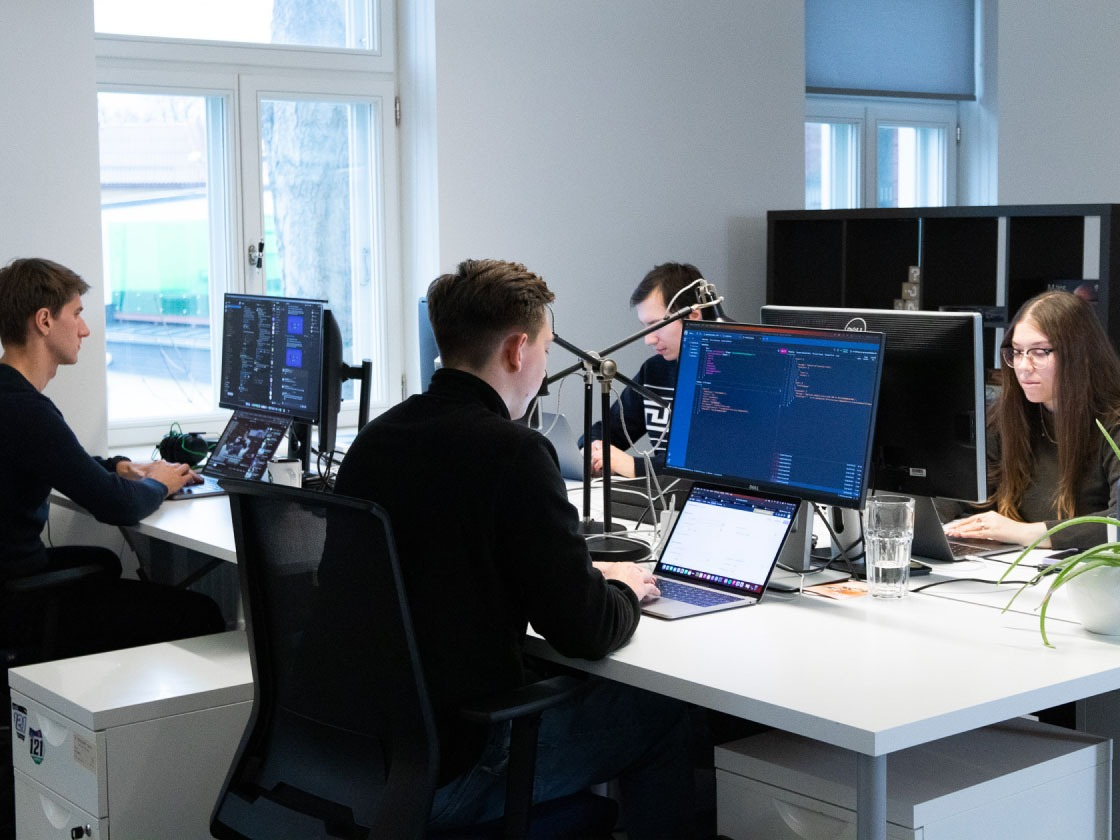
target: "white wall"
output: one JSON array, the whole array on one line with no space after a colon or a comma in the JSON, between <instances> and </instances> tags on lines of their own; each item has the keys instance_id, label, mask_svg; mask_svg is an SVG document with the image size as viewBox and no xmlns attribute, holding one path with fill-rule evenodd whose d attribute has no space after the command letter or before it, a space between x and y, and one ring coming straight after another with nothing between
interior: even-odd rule
<instances>
[{"instance_id":1,"label":"white wall","mask_svg":"<svg viewBox=\"0 0 1120 840\"><path fill-rule=\"evenodd\" d=\"M87 448L94 454L104 453L106 444L104 308L102 298L99 175L92 0L0 0L0 112L3 116L0 149L0 264L17 257L38 256L55 260L77 271L93 288L85 298L85 316L94 334L84 341L79 365L62 369L47 390Z\"/></svg>"},{"instance_id":2,"label":"white wall","mask_svg":"<svg viewBox=\"0 0 1120 840\"><path fill-rule=\"evenodd\" d=\"M1115 0L1080 0L1075 4L1036 0L1003 0L998 7L998 100L999 106L998 203L1087 203L1120 201L1120 24Z\"/></svg>"},{"instance_id":3,"label":"white wall","mask_svg":"<svg viewBox=\"0 0 1120 840\"><path fill-rule=\"evenodd\" d=\"M803 4L784 0L737 0L733 2L673 2L573 0L435 0L436 25L440 270L449 270L468 256L519 260L544 277L557 294L556 331L589 350L605 347L635 331L639 325L628 305L629 294L648 269L666 260L694 262L726 297L728 314L740 320L755 320L765 292L765 214L768 209L793 209L803 205ZM634 372L647 353L640 343L616 354L623 371ZM558 371L575 360L557 347L550 368ZM579 384L571 379L564 389L565 404L579 395Z\"/></svg>"}]
</instances>

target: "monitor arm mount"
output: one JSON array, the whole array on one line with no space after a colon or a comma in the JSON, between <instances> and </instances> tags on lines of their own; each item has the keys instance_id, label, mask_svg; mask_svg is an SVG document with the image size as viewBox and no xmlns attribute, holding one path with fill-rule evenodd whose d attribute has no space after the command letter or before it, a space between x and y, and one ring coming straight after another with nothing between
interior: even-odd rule
<instances>
[{"instance_id":1,"label":"monitor arm mount","mask_svg":"<svg viewBox=\"0 0 1120 840\"><path fill-rule=\"evenodd\" d=\"M544 387L580 370L584 379L583 458L583 511L582 529L594 560L619 561L641 561L649 559L649 547L643 542L611 534L624 528L613 524L611 519L610 410L611 390L615 379L664 408L668 404L663 398L618 372L618 365L609 355L633 342L674 322L687 318L694 312L708 308L718 308L724 298L719 297L712 300L690 305L668 314L661 320L597 352L583 350L554 333L553 341L576 356L580 361L545 380ZM593 521L591 515L591 432L595 383L599 383L603 437L603 521L601 525Z\"/></svg>"}]
</instances>

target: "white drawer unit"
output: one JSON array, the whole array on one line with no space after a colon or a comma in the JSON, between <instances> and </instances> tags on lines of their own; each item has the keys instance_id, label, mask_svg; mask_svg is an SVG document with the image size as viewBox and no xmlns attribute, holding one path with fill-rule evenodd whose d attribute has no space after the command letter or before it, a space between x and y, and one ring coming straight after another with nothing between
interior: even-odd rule
<instances>
[{"instance_id":1,"label":"white drawer unit","mask_svg":"<svg viewBox=\"0 0 1120 840\"><path fill-rule=\"evenodd\" d=\"M16 780L16 827L19 840L96 837L106 840L165 837L209 839L209 818L250 715L253 692L251 669L244 632L221 634L11 669L12 757Z\"/></svg>"},{"instance_id":2,"label":"white drawer unit","mask_svg":"<svg viewBox=\"0 0 1120 840\"><path fill-rule=\"evenodd\" d=\"M61 840L106 840L108 836L108 818L100 819L82 810L61 796L17 771L15 775L15 804L20 817L17 837L54 838Z\"/></svg>"},{"instance_id":3,"label":"white drawer unit","mask_svg":"<svg viewBox=\"0 0 1120 840\"><path fill-rule=\"evenodd\" d=\"M1020 718L889 754L887 776L887 838L898 840L1108 840L1110 836L1111 797L1111 740ZM856 759L849 751L776 730L716 747L718 834L736 840L756 837L771 840L848 840L856 836L855 801Z\"/></svg>"}]
</instances>

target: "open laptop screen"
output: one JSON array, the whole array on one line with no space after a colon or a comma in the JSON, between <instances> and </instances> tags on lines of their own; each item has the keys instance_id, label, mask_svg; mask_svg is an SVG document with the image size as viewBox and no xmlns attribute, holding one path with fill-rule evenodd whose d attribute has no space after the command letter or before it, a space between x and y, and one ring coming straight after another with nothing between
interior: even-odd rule
<instances>
[{"instance_id":1,"label":"open laptop screen","mask_svg":"<svg viewBox=\"0 0 1120 840\"><path fill-rule=\"evenodd\" d=\"M799 501L791 498L778 498L694 485L676 521L658 562L657 573L692 582L755 595L762 593L799 506Z\"/></svg>"},{"instance_id":2,"label":"open laptop screen","mask_svg":"<svg viewBox=\"0 0 1120 840\"><path fill-rule=\"evenodd\" d=\"M215 448L202 471L208 476L216 478L235 478L251 480L259 480L265 476L270 459L274 456L283 440L291 422L291 418L257 414L240 411L233 414Z\"/></svg>"}]
</instances>

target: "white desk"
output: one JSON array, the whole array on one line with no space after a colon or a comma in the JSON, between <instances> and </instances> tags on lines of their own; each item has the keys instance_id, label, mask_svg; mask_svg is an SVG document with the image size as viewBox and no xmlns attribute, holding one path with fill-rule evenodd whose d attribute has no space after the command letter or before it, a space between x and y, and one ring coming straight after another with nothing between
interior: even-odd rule
<instances>
[{"instance_id":1,"label":"white desk","mask_svg":"<svg viewBox=\"0 0 1120 840\"><path fill-rule=\"evenodd\" d=\"M228 496L212 496L205 498L164 502L159 509L132 527L137 533L175 545L194 550L206 555L231 563L236 563L236 552ZM50 502L83 514L85 510L63 495L52 493Z\"/></svg>"},{"instance_id":2,"label":"white desk","mask_svg":"<svg viewBox=\"0 0 1120 840\"><path fill-rule=\"evenodd\" d=\"M560 657L541 639L530 634L526 646L533 654L605 677L850 749L858 754L858 837L883 840L886 822L886 756L892 752L1046 708L1120 689L1120 640L1090 635L1071 622L1047 624L1057 651L1042 646L1035 615L980 608L949 584L935 597L916 595L894 603L862 599L834 602L808 596L769 594L759 606L668 622L645 618L629 645L597 663ZM223 497L166 504L136 527L142 533L231 561L235 559L227 499ZM1007 603L1000 594L991 608ZM915 579L915 586L931 580L933 576Z\"/></svg>"},{"instance_id":3,"label":"white desk","mask_svg":"<svg viewBox=\"0 0 1120 840\"><path fill-rule=\"evenodd\" d=\"M889 753L1056 705L1120 688L1120 641L1090 635L1071 623L1055 622L1051 630L1057 651L1042 646L1035 617L1017 613L1004 614L957 601L918 595L894 602L866 598L837 602L805 596L770 596L757 606L671 622L644 619L630 644L597 663L563 658L538 636L529 636L526 648L533 654L607 678L634 685L857 752L857 829L860 840L886 838L886 757Z\"/></svg>"}]
</instances>

